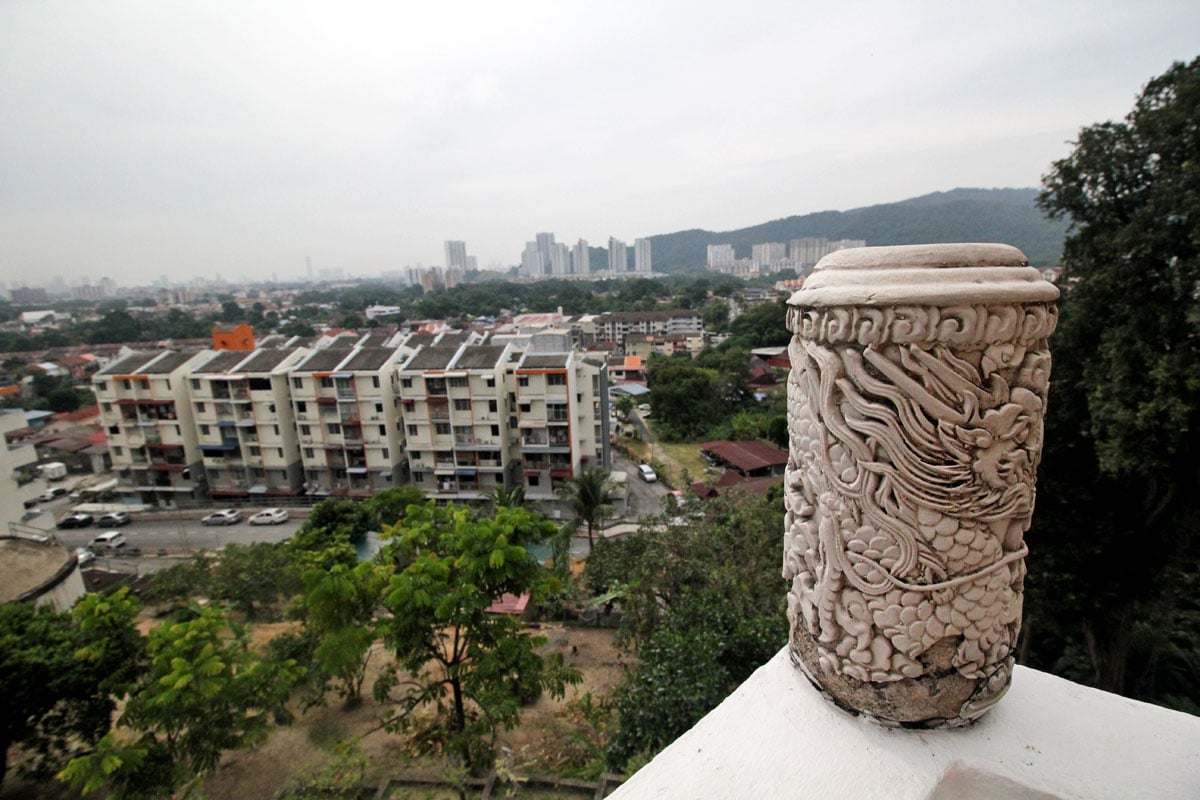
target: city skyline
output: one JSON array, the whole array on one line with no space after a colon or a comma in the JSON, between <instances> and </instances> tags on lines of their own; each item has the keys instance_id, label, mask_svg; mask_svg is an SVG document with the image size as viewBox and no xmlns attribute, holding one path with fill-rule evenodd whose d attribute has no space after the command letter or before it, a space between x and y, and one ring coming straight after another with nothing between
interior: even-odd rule
<instances>
[{"instance_id":1,"label":"city skyline","mask_svg":"<svg viewBox=\"0 0 1200 800\"><path fill-rule=\"evenodd\" d=\"M0 139L0 272L10 287L61 276L68 285L107 276L126 286L213 276L304 279L311 268L357 276L445 263L444 242L466 241L480 268L517 265L530 230L562 231L569 241L625 242L691 228L724 231L798 214L869 206L959 187L1033 187L1083 126L1124 116L1140 87L1175 61L1194 58L1200 7L1180 2L1019 4L987 9L931 2L813 10L787 3L614 5L587 9L553 4L467 4L435 9L269 2L242 7L192 3L83 2L0 4L0 94L7 112Z\"/></svg>"}]
</instances>

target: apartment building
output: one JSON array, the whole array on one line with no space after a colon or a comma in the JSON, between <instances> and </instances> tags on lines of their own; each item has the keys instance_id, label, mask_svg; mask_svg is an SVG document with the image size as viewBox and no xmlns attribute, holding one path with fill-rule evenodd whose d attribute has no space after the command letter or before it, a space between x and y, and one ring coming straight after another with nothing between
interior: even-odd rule
<instances>
[{"instance_id":1,"label":"apartment building","mask_svg":"<svg viewBox=\"0 0 1200 800\"><path fill-rule=\"evenodd\" d=\"M204 497L206 488L189 394L188 375L193 367L212 358L216 354L211 349L195 352L134 352L93 375L92 386L100 408L100 420L106 433L113 467L119 478L121 491L136 493L145 505L167 507L187 506Z\"/></svg>"},{"instance_id":2,"label":"apartment building","mask_svg":"<svg viewBox=\"0 0 1200 800\"><path fill-rule=\"evenodd\" d=\"M699 333L703 332L703 320L700 312L680 309L642 312L616 312L582 317L578 323L582 339L586 343L601 341L623 342L628 334L652 335L683 334Z\"/></svg>"},{"instance_id":3,"label":"apartment building","mask_svg":"<svg viewBox=\"0 0 1200 800\"><path fill-rule=\"evenodd\" d=\"M285 496L303 493L303 473L289 384L289 370L311 352L303 347L279 350L226 351L192 368L187 380L192 416L209 494L213 497Z\"/></svg>"},{"instance_id":4,"label":"apartment building","mask_svg":"<svg viewBox=\"0 0 1200 800\"><path fill-rule=\"evenodd\" d=\"M553 500L558 483L591 466L611 467L611 455L608 431L608 388L607 365L602 361L583 357L578 351L547 353L527 351L514 368L515 385L512 393L522 462L521 475L527 498L531 500Z\"/></svg>"},{"instance_id":5,"label":"apartment building","mask_svg":"<svg viewBox=\"0 0 1200 800\"><path fill-rule=\"evenodd\" d=\"M450 344L421 347L398 369L398 391L410 465L411 483L431 496L443 500L469 500L483 498L498 487L513 486L518 479L520 464L515 444L515 423L506 374L515 352L510 345Z\"/></svg>"},{"instance_id":6,"label":"apartment building","mask_svg":"<svg viewBox=\"0 0 1200 800\"><path fill-rule=\"evenodd\" d=\"M289 370L291 400L299 442L305 494L318 496L366 496L404 481L407 467L400 416L396 406L396 363L400 356L399 348L367 346L353 349L331 348L314 351Z\"/></svg>"}]
</instances>

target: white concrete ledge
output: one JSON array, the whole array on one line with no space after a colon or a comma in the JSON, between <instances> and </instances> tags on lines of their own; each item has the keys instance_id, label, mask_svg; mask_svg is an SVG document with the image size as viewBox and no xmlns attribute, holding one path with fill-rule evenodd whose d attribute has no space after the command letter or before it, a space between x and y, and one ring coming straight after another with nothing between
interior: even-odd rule
<instances>
[{"instance_id":1,"label":"white concrete ledge","mask_svg":"<svg viewBox=\"0 0 1200 800\"><path fill-rule=\"evenodd\" d=\"M842 711L824 698L791 663L785 648L727 699L610 796L615 800L650 798L721 798L846 800L947 800L966 797L987 800L1048 800L1052 798L1194 800L1200 797L1200 717L1179 713L1075 684L1048 674L1017 666L1010 691L989 714L970 728L932 731L888 728Z\"/></svg>"}]
</instances>

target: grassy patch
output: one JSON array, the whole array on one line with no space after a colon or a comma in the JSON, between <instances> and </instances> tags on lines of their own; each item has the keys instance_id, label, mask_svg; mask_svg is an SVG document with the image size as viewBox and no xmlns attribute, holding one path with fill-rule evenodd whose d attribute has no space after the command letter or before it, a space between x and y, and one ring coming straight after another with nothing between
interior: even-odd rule
<instances>
[{"instance_id":1,"label":"grassy patch","mask_svg":"<svg viewBox=\"0 0 1200 800\"><path fill-rule=\"evenodd\" d=\"M327 718L314 721L307 733L309 740L315 745L325 751L331 751L336 744L346 738L347 734L338 723Z\"/></svg>"}]
</instances>

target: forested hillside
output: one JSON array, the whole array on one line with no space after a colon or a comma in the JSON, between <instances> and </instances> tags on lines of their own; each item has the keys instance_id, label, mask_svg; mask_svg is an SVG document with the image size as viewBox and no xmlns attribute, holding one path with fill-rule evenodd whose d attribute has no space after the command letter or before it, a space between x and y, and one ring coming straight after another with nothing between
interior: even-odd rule
<instances>
[{"instance_id":1,"label":"forested hillside","mask_svg":"<svg viewBox=\"0 0 1200 800\"><path fill-rule=\"evenodd\" d=\"M824 237L830 239L864 239L869 246L943 242L1002 242L1019 247L1034 265L1053 265L1059 262L1067 222L1049 220L1033 205L1038 192L1035 188L1013 189L959 189L931 194L895 203L879 205L845 211L827 211L781 219L734 231L713 232L696 229L651 237L655 272L680 272L704 270L707 244L732 243L738 257L750 257L752 244L767 242L785 242L800 237Z\"/></svg>"}]
</instances>

